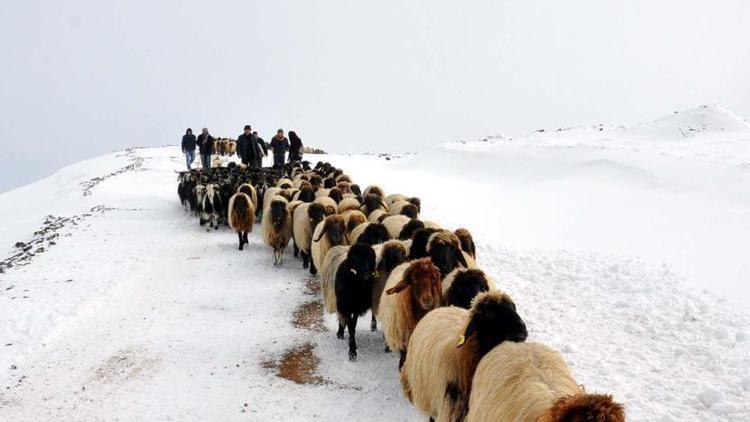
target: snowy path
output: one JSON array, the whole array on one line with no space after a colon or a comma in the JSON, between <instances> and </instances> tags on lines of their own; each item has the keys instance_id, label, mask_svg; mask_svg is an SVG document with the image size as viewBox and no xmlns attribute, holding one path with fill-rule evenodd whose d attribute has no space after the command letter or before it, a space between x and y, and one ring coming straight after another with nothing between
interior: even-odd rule
<instances>
[{"instance_id":1,"label":"snowy path","mask_svg":"<svg viewBox=\"0 0 750 422\"><path fill-rule=\"evenodd\" d=\"M49 208L19 218L19 226L2 233L2 248L27 239L46 214L79 214L100 203L113 208L87 217L76 227L64 228L55 245L32 259L29 265L0 273L0 316L4 322L0 336L0 421L269 420L423 420L400 395L395 356L382 353L381 332L370 332L365 318L358 330L359 360L353 364L346 359L346 343L334 338L334 317L324 317L325 331L295 327L292 321L300 306L318 300L306 273L288 251L283 269L271 269L271 253L254 231L247 251L236 251L236 236L228 230L207 233L177 205L174 169L183 162L174 148L136 150L145 161L141 170L124 172L98 183L85 198L76 182L111 172L130 163L126 157L101 161L100 168L90 163L68 179L34 189L59 190ZM499 243L482 231L492 223L481 219L470 226L479 239L479 264L515 299L530 330L530 339L545 342L563 352L578 380L590 390L610 392L625 404L630 420L750 420L750 345L748 316L709 293L689 290L668 268L617 256L559 250L518 250ZM381 179L387 190L407 190L409 174L378 157L330 157L363 184ZM315 374L322 383L298 384L277 377L267 363L278 360L286 351L310 343L320 363ZM444 200L442 191L429 185L421 195L427 216L451 228L466 224L465 203ZM11 191L18 207L26 206L33 196ZM474 187L457 178L448 187L463 186L469 195ZM492 195L485 196L484 208L491 207Z\"/></svg>"}]
</instances>

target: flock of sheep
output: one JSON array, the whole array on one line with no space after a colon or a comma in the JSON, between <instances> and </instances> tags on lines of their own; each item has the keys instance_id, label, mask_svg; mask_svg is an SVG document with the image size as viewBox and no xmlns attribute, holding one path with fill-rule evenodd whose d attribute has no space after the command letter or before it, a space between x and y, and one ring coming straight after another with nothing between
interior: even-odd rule
<instances>
[{"instance_id":1,"label":"flock of sheep","mask_svg":"<svg viewBox=\"0 0 750 422\"><path fill-rule=\"evenodd\" d=\"M476 251L471 234L465 229L450 231L420 217L421 199L399 194L386 195L382 188L372 185L362 191L342 170L322 162L311 168L307 162L278 170L266 169L252 170L233 164L206 173L197 170L180 173L178 193L182 202L212 228L223 222L235 229L241 251L258 217L264 242L272 248L274 266L282 265L283 252L292 239L294 254L312 274L320 273L325 310L338 316L337 338L342 339L348 334L349 360L357 360L356 328L359 317L371 310L371 330L377 330L377 321L381 322L386 352L398 352L401 385L406 398L433 421L624 421L624 409L608 395L590 394L576 382L560 354L544 344L527 342L527 330L511 296L497 289L496 284L476 265Z\"/></svg>"}]
</instances>

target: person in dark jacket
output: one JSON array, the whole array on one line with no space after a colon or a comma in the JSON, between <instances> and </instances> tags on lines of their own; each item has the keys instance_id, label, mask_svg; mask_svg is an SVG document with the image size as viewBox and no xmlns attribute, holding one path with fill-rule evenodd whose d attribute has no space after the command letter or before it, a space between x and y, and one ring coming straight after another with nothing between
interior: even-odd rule
<instances>
[{"instance_id":1,"label":"person in dark jacket","mask_svg":"<svg viewBox=\"0 0 750 422\"><path fill-rule=\"evenodd\" d=\"M274 160L273 168L283 168L285 161L285 154L289 149L289 141L284 135L283 129L278 129L277 133L272 139L270 143L270 148L273 152Z\"/></svg>"},{"instance_id":2,"label":"person in dark jacket","mask_svg":"<svg viewBox=\"0 0 750 422\"><path fill-rule=\"evenodd\" d=\"M197 139L197 143L204 171L205 170L210 170L211 166L211 156L213 152L214 138L209 134L208 129L204 127L201 134Z\"/></svg>"},{"instance_id":3,"label":"person in dark jacket","mask_svg":"<svg viewBox=\"0 0 750 422\"><path fill-rule=\"evenodd\" d=\"M250 125L246 125L244 128L244 132L237 138L237 152L240 157L243 164L248 165L254 168L257 162L256 147L257 143L252 134L252 130Z\"/></svg>"},{"instance_id":4,"label":"person in dark jacket","mask_svg":"<svg viewBox=\"0 0 750 422\"><path fill-rule=\"evenodd\" d=\"M194 136L191 128L188 128L185 135L183 136L181 144L181 148L186 157L187 170L190 171L191 170L191 166L195 158L196 141L196 137Z\"/></svg>"},{"instance_id":5,"label":"person in dark jacket","mask_svg":"<svg viewBox=\"0 0 750 422\"><path fill-rule=\"evenodd\" d=\"M290 131L289 134L290 147L289 154L289 162L292 163L292 162L301 161L303 153L303 145L301 140L295 131Z\"/></svg>"},{"instance_id":6,"label":"person in dark jacket","mask_svg":"<svg viewBox=\"0 0 750 422\"><path fill-rule=\"evenodd\" d=\"M265 142L262 138L260 138L257 131L253 131L253 135L254 135L257 141L257 143L260 147L262 151L262 155L259 155L257 158L258 168L262 168L262 158L268 155L268 148Z\"/></svg>"}]
</instances>

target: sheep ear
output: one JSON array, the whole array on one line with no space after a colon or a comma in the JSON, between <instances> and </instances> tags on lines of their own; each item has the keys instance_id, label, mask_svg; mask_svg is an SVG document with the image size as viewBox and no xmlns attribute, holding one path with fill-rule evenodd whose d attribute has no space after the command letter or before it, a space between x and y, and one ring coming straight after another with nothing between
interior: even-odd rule
<instances>
[{"instance_id":1,"label":"sheep ear","mask_svg":"<svg viewBox=\"0 0 750 422\"><path fill-rule=\"evenodd\" d=\"M386 290L386 294L390 295L398 293L402 291L408 287L410 285L406 278L404 278L395 286L391 288Z\"/></svg>"},{"instance_id":2,"label":"sheep ear","mask_svg":"<svg viewBox=\"0 0 750 422\"><path fill-rule=\"evenodd\" d=\"M459 244L455 252L455 256L457 260L464 268L468 268L469 267L466 260L461 248Z\"/></svg>"},{"instance_id":3,"label":"sheep ear","mask_svg":"<svg viewBox=\"0 0 750 422\"><path fill-rule=\"evenodd\" d=\"M462 347L466 342L467 339L474 333L476 329L476 325L473 319L469 322L469 323L464 333L460 336L459 341L457 347L458 348Z\"/></svg>"},{"instance_id":4,"label":"sheep ear","mask_svg":"<svg viewBox=\"0 0 750 422\"><path fill-rule=\"evenodd\" d=\"M321 239L325 234L328 228L328 224L322 223L324 224L320 234L318 238L313 241L318 242L321 240Z\"/></svg>"}]
</instances>

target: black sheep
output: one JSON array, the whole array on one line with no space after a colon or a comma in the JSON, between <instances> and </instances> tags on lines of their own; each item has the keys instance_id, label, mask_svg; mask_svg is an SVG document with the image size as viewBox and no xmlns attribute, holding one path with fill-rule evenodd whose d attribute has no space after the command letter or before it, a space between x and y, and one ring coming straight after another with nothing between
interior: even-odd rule
<instances>
[{"instance_id":1,"label":"black sheep","mask_svg":"<svg viewBox=\"0 0 750 422\"><path fill-rule=\"evenodd\" d=\"M357 244L349 248L346 259L337 268L335 279L335 288L336 304L339 322L337 336L340 340L344 338L344 326L348 328L349 340L349 359L353 361L357 359L357 348L355 336L357 320L371 308L373 284L375 277L375 253L369 245Z\"/></svg>"},{"instance_id":2,"label":"black sheep","mask_svg":"<svg viewBox=\"0 0 750 422\"><path fill-rule=\"evenodd\" d=\"M357 239L357 244L363 244L371 246L382 243L390 239L390 237L386 227L380 223L372 223L366 226L361 235Z\"/></svg>"},{"instance_id":3,"label":"black sheep","mask_svg":"<svg viewBox=\"0 0 750 422\"><path fill-rule=\"evenodd\" d=\"M401 240L406 240L411 239L415 232L420 229L424 229L425 227L424 223L421 220L413 219L403 226L399 234L398 239Z\"/></svg>"}]
</instances>

